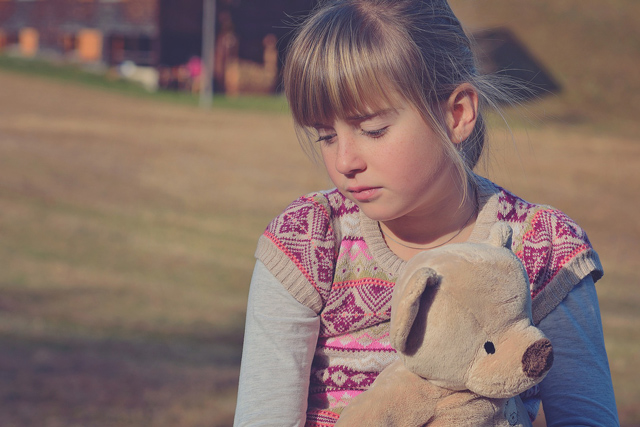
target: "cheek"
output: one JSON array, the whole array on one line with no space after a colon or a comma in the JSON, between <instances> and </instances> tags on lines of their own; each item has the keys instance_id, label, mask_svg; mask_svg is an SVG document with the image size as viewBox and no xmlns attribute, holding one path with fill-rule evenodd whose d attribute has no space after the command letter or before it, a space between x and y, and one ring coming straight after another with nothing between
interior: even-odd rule
<instances>
[{"instance_id":1,"label":"cheek","mask_svg":"<svg viewBox=\"0 0 640 427\"><path fill-rule=\"evenodd\" d=\"M450 168L449 159L439 147L431 147L431 149L424 149L418 150L411 156L405 158L405 163L397 169L397 180L402 182L406 189L420 194L427 191L443 179L448 179L449 175L448 171Z\"/></svg>"},{"instance_id":2,"label":"cheek","mask_svg":"<svg viewBox=\"0 0 640 427\"><path fill-rule=\"evenodd\" d=\"M387 158L392 159L395 161L398 172L408 176L412 176L430 174L439 168L444 159L443 147L441 147L439 143L423 139L421 140L414 140L414 142L405 146L402 152L388 153Z\"/></svg>"},{"instance_id":3,"label":"cheek","mask_svg":"<svg viewBox=\"0 0 640 427\"><path fill-rule=\"evenodd\" d=\"M335 160L336 162L335 156L330 150L325 148L320 150L321 155L324 167L329 177L333 183L337 186L337 178L341 175L337 171L335 167Z\"/></svg>"}]
</instances>

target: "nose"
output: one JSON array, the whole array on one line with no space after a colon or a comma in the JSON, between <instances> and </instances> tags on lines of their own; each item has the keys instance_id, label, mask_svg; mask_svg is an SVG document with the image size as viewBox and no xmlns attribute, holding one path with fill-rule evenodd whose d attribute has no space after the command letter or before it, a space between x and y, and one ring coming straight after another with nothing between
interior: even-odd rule
<instances>
[{"instance_id":1,"label":"nose","mask_svg":"<svg viewBox=\"0 0 640 427\"><path fill-rule=\"evenodd\" d=\"M553 351L551 343L548 339L540 339L529 346L525 352L522 359L523 372L530 378L539 378L550 369L553 363Z\"/></svg>"},{"instance_id":2,"label":"nose","mask_svg":"<svg viewBox=\"0 0 640 427\"><path fill-rule=\"evenodd\" d=\"M366 169L366 162L357 143L355 136L347 135L343 135L338 137L335 162L335 167L338 172L346 176L352 176Z\"/></svg>"}]
</instances>

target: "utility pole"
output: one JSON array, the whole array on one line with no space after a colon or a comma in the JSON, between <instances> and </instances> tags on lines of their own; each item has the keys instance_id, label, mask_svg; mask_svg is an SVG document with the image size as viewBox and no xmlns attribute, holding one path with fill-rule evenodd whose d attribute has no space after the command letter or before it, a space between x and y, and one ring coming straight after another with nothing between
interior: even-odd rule
<instances>
[{"instance_id":1,"label":"utility pole","mask_svg":"<svg viewBox=\"0 0 640 427\"><path fill-rule=\"evenodd\" d=\"M216 0L203 0L202 40L202 62L200 92L200 106L203 108L211 108L213 97L213 83L214 61L215 39L216 9Z\"/></svg>"}]
</instances>

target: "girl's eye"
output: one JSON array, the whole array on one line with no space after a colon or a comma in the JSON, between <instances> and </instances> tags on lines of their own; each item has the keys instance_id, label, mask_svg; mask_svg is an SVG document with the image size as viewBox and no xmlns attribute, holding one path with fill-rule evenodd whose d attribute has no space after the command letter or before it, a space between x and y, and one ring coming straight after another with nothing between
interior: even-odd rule
<instances>
[{"instance_id":1,"label":"girl's eye","mask_svg":"<svg viewBox=\"0 0 640 427\"><path fill-rule=\"evenodd\" d=\"M318 140L317 138L316 142L330 143L332 139L337 135L333 134L329 134L327 135L319 135Z\"/></svg>"},{"instance_id":2,"label":"girl's eye","mask_svg":"<svg viewBox=\"0 0 640 427\"><path fill-rule=\"evenodd\" d=\"M373 130L369 130L361 129L361 134L362 134L368 137L375 138L379 138L383 136L387 131L388 130L388 126L387 126L380 129Z\"/></svg>"}]
</instances>

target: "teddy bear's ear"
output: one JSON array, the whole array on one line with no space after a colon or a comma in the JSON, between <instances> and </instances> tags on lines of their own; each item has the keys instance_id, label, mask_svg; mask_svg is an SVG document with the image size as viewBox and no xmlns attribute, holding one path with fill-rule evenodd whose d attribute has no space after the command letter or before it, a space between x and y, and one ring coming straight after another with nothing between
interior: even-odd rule
<instances>
[{"instance_id":1,"label":"teddy bear's ear","mask_svg":"<svg viewBox=\"0 0 640 427\"><path fill-rule=\"evenodd\" d=\"M502 247L511 248L512 231L511 227L507 224L502 222L497 222L491 227L488 242L490 244L497 247Z\"/></svg>"},{"instance_id":2,"label":"teddy bear's ear","mask_svg":"<svg viewBox=\"0 0 640 427\"><path fill-rule=\"evenodd\" d=\"M405 286L397 304L394 308L395 312L392 318L392 322L390 334L392 346L399 352L405 352L409 335L420 308L421 297L425 290L429 286L435 286L439 280L437 273L432 269L427 267L423 267L414 272L408 280Z\"/></svg>"}]
</instances>

